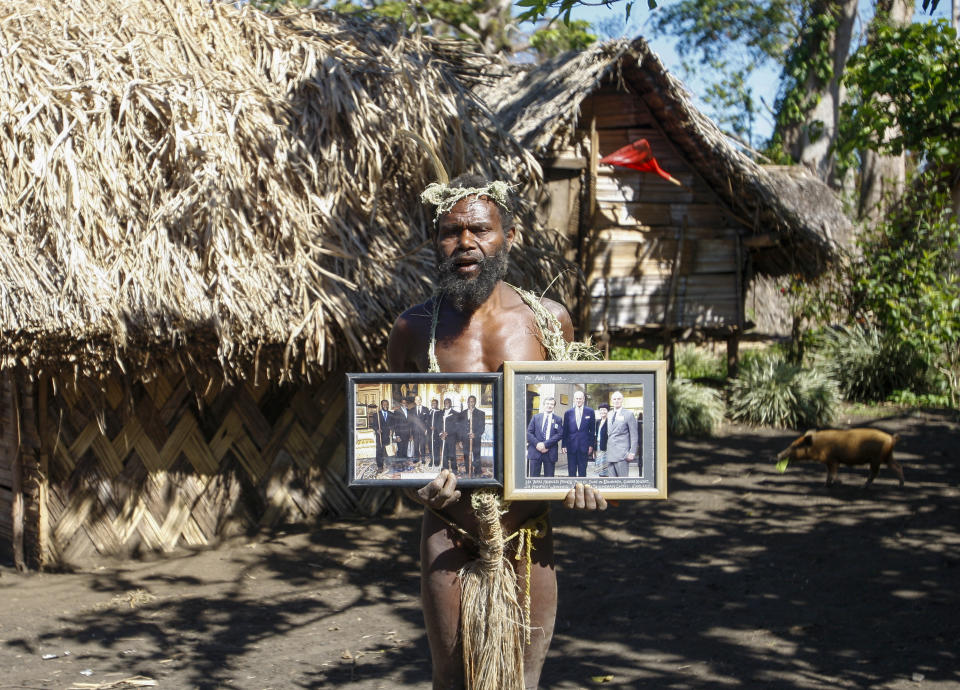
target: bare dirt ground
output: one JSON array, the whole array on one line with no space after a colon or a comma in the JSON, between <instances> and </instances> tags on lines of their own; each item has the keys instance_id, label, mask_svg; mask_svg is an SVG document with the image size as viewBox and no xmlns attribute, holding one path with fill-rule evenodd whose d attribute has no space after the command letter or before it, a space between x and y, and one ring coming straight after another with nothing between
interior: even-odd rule
<instances>
[{"instance_id":1,"label":"bare dirt ground","mask_svg":"<svg viewBox=\"0 0 960 690\"><path fill-rule=\"evenodd\" d=\"M960 426L941 413L900 413L865 423L902 434L897 450L908 481L902 492L886 467L870 490L861 490L866 468L840 468L844 486L826 489L819 465L791 465L784 475L775 471L773 458L796 434L729 426L722 438L705 441L675 440L669 448L669 501L624 503L601 514L585 515L555 507L560 603L556 633L542 680L543 688L865 688L891 690L960 688ZM19 575L6 560L0 568L0 688L83 688L134 687L122 681L141 676L162 688L423 688L430 680L427 645L418 606L417 515L413 508L400 518L329 523L300 533L273 533L207 550L142 562L108 563L85 572Z\"/></svg>"}]
</instances>

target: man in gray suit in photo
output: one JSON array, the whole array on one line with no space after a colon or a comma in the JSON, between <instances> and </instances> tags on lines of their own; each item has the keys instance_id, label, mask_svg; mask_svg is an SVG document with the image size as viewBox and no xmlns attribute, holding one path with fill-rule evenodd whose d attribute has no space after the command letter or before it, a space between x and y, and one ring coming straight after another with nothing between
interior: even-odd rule
<instances>
[{"instance_id":1,"label":"man in gray suit in photo","mask_svg":"<svg viewBox=\"0 0 960 690\"><path fill-rule=\"evenodd\" d=\"M634 460L637 456L640 441L637 421L632 412L622 407L623 403L623 394L619 391L615 391L611 397L612 408L608 417L607 460L608 475L612 477L628 477L628 463Z\"/></svg>"}]
</instances>

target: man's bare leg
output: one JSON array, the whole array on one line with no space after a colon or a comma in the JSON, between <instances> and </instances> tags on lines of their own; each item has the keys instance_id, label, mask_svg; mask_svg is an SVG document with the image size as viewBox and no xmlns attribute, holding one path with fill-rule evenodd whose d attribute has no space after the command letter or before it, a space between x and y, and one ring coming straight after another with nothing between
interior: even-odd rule
<instances>
[{"instance_id":1,"label":"man's bare leg","mask_svg":"<svg viewBox=\"0 0 960 690\"><path fill-rule=\"evenodd\" d=\"M448 526L428 509L424 514L421 542L421 597L425 623L432 660L433 690L457 690L464 687L464 678L461 647L459 639L460 595L459 571L472 557L452 540Z\"/></svg>"},{"instance_id":2,"label":"man's bare leg","mask_svg":"<svg viewBox=\"0 0 960 690\"><path fill-rule=\"evenodd\" d=\"M557 609L557 583L552 540L552 528L548 523L546 535L541 539L534 540L533 544L531 576L531 644L525 647L524 660L524 682L526 690L533 690L537 688L544 663L553 635ZM522 588L526 574L520 565L515 565ZM521 593L521 605L525 604ZM513 564L519 563L511 558Z\"/></svg>"},{"instance_id":3,"label":"man's bare leg","mask_svg":"<svg viewBox=\"0 0 960 690\"><path fill-rule=\"evenodd\" d=\"M476 556L453 541L447 524L431 512L425 511L421 542L421 558L422 568L421 595L425 621L433 666L433 690L454 690L464 687L464 674L459 636L460 593L459 570ZM537 687L553 633L557 604L557 585L553 557L552 533L549 527L546 536L534 541L531 588L531 644L524 649L524 684L530 690ZM525 565L511 557L510 561L518 571L518 581L522 584L526 576ZM519 600L524 604L522 591Z\"/></svg>"}]
</instances>

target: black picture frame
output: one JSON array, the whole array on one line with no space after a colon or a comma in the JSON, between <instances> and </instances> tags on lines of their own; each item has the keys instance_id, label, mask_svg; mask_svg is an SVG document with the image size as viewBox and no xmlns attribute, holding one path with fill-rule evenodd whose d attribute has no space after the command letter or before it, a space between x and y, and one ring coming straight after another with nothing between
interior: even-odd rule
<instances>
[{"instance_id":1,"label":"black picture frame","mask_svg":"<svg viewBox=\"0 0 960 690\"><path fill-rule=\"evenodd\" d=\"M665 499L667 494L666 411L666 361L594 361L504 362L504 499L509 500L560 500L579 481L598 488L609 499ZM606 402L613 393L619 391L624 399L619 423L623 425L626 410L633 416L639 433L638 450L633 459L617 465L626 469L624 476L598 476L613 471L607 458L589 460L587 476L569 476L568 455L561 452L562 442L557 443L557 433L562 435L564 415L559 402L565 394L572 406L573 396L578 389L586 394L587 406L595 410L601 400ZM527 433L532 428L533 439L554 441L556 453L534 453ZM548 398L554 398L557 404L552 413L560 417L560 425L550 416L535 417ZM552 431L538 425L539 420L545 421ZM556 460L543 460L555 456Z\"/></svg>"},{"instance_id":2,"label":"black picture frame","mask_svg":"<svg viewBox=\"0 0 960 690\"><path fill-rule=\"evenodd\" d=\"M347 480L349 486L420 487L432 480L443 467L456 462L459 487L503 486L503 376L498 373L348 373L346 378L347 440ZM423 406L430 409L432 400L437 399L439 415L434 422L457 425L449 435L438 440L427 431L421 442L430 446L418 448L417 431L423 428L409 413L401 420L400 397L420 395ZM477 396L476 409L483 412L483 431L479 439L467 439L467 423L476 423L478 415L466 412L470 395ZM408 424L414 424L414 434L407 439L405 451L401 449L400 436L409 434ZM390 414L387 420L378 418L383 400L387 400ZM450 398L453 412L443 418L444 398ZM366 424L357 423L361 408L368 409ZM454 435L453 458L449 450L449 436ZM377 440L378 435L383 439L382 450ZM381 401L371 409L373 400ZM393 452L386 446L393 445Z\"/></svg>"}]
</instances>

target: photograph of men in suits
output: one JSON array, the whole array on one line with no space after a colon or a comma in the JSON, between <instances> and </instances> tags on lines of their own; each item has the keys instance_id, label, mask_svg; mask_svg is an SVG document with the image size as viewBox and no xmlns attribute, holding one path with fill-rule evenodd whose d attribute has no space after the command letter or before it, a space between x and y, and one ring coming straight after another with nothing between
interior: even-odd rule
<instances>
[{"instance_id":1,"label":"photograph of men in suits","mask_svg":"<svg viewBox=\"0 0 960 690\"><path fill-rule=\"evenodd\" d=\"M413 401L409 398L403 398L393 414L393 428L395 437L398 447L396 457L405 459L410 457L413 444L414 428L414 419L411 409Z\"/></svg>"},{"instance_id":2,"label":"photograph of men in suits","mask_svg":"<svg viewBox=\"0 0 960 690\"><path fill-rule=\"evenodd\" d=\"M443 413L438 407L438 401L433 398L429 412L427 433L429 438L430 466L439 468L441 464L441 458L443 441L440 435L442 430L442 417Z\"/></svg>"},{"instance_id":3,"label":"photograph of men in suits","mask_svg":"<svg viewBox=\"0 0 960 690\"><path fill-rule=\"evenodd\" d=\"M611 397L612 409L609 416L609 427L607 444L608 476L617 477L628 477L628 463L632 461L637 457L640 441L637 421L632 412L622 407L624 397L620 391L615 391Z\"/></svg>"},{"instance_id":4,"label":"photograph of men in suits","mask_svg":"<svg viewBox=\"0 0 960 690\"><path fill-rule=\"evenodd\" d=\"M378 474L384 471L387 457L387 446L392 443L392 417L387 400L381 400L380 409L370 415L368 422L368 427L374 430L375 436L375 456Z\"/></svg>"},{"instance_id":5,"label":"photograph of men in suits","mask_svg":"<svg viewBox=\"0 0 960 690\"><path fill-rule=\"evenodd\" d=\"M527 457L530 477L544 476L551 477L555 476L555 467L558 457L558 451L557 447L562 437L562 422L559 416L553 413L555 402L555 397L545 397L541 404L541 412L533 416L528 426L526 434L527 442Z\"/></svg>"},{"instance_id":6,"label":"photograph of men in suits","mask_svg":"<svg viewBox=\"0 0 960 690\"><path fill-rule=\"evenodd\" d=\"M467 471L473 476L480 476L482 471L481 454L481 440L485 427L485 413L476 407L477 398L471 394L468 398L468 407L462 414L461 428L464 435L463 441L464 445L464 460Z\"/></svg>"},{"instance_id":7,"label":"photograph of men in suits","mask_svg":"<svg viewBox=\"0 0 960 690\"><path fill-rule=\"evenodd\" d=\"M450 398L444 398L444 408L440 422L440 429L442 468L449 469L456 474L458 470L457 451L456 447L460 434L460 415L452 407L452 402Z\"/></svg>"},{"instance_id":8,"label":"photograph of men in suits","mask_svg":"<svg viewBox=\"0 0 960 690\"><path fill-rule=\"evenodd\" d=\"M609 427L607 421L607 417L609 409L609 404L604 402L597 406L596 412L595 453L595 464L598 471L598 476L604 477L608 476L607 465L607 446Z\"/></svg>"},{"instance_id":9,"label":"photograph of men in suits","mask_svg":"<svg viewBox=\"0 0 960 690\"><path fill-rule=\"evenodd\" d=\"M585 395L583 391L578 390L573 394L574 406L565 412L563 417L562 446L561 450L567 457L569 476L587 477L586 473L588 461L594 450L595 416L594 410L585 406Z\"/></svg>"},{"instance_id":10,"label":"photograph of men in suits","mask_svg":"<svg viewBox=\"0 0 960 690\"><path fill-rule=\"evenodd\" d=\"M422 404L422 398L418 395L413 400L414 404L412 408L414 428L413 438L414 442L414 456L417 463L426 463L429 452L428 430L429 426L430 410Z\"/></svg>"}]
</instances>

